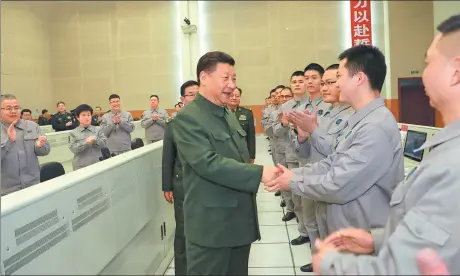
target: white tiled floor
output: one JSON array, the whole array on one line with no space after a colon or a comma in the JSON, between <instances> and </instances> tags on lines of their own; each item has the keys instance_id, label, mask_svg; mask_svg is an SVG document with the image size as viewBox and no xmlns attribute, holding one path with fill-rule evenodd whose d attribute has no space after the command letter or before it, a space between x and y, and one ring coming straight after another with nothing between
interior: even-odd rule
<instances>
[{"instance_id":1,"label":"white tiled floor","mask_svg":"<svg viewBox=\"0 0 460 276\"><path fill-rule=\"evenodd\" d=\"M274 194L266 192L261 184L257 198L259 222L262 239L252 245L251 250L249 264L249 275L314 275L314 273L303 273L299 270L301 266L311 262L311 257L309 245L291 246L289 242L290 240L299 236L297 229L297 224L295 219L287 223L283 222L281 219L285 211L279 206L280 202L280 197L275 197ZM256 164L272 166L273 164L271 157L268 152L268 141L263 137L257 137L257 149ZM166 275L174 275L174 259L165 274Z\"/></svg>"}]
</instances>

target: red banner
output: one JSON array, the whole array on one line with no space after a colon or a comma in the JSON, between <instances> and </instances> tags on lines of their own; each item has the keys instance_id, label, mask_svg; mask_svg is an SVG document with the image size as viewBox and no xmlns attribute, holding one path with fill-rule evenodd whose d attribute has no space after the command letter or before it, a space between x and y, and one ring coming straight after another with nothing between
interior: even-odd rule
<instances>
[{"instance_id":1,"label":"red banner","mask_svg":"<svg viewBox=\"0 0 460 276\"><path fill-rule=\"evenodd\" d=\"M372 45L371 7L371 0L360 0L358 1L350 1L351 24L351 28L352 46L359 45L359 44Z\"/></svg>"}]
</instances>

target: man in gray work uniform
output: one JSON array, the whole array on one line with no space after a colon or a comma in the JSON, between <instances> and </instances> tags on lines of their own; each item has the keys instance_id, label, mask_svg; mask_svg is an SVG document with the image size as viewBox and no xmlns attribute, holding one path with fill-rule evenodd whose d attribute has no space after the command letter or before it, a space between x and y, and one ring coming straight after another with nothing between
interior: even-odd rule
<instances>
[{"instance_id":1,"label":"man in gray work uniform","mask_svg":"<svg viewBox=\"0 0 460 276\"><path fill-rule=\"evenodd\" d=\"M166 110L159 107L159 95L150 95L150 104L151 108L147 110L142 114L142 118L141 125L145 130L145 136L148 144L153 143L158 141L163 140L165 131L165 121L169 116Z\"/></svg>"},{"instance_id":2,"label":"man in gray work uniform","mask_svg":"<svg viewBox=\"0 0 460 276\"><path fill-rule=\"evenodd\" d=\"M341 135L347 123L349 117L355 110L347 103L343 103L339 101L340 95L340 90L336 83L339 64L333 64L327 68L322 78L321 87L321 91L324 102L331 104L322 117L317 121L316 114L294 113L291 119L297 127L298 135L295 145L299 151L299 157L308 158L311 163L315 163L320 161L333 153L334 149L338 142L337 138ZM319 238L324 239L329 233L327 225L327 203L316 201L315 204L316 208L315 215L318 227ZM312 269L311 265L301 266L301 271L307 271Z\"/></svg>"},{"instance_id":3,"label":"man in gray work uniform","mask_svg":"<svg viewBox=\"0 0 460 276\"><path fill-rule=\"evenodd\" d=\"M109 96L109 103L111 107L111 110L103 116L100 126L104 133L107 139L107 146L110 152L118 155L131 150L131 134L134 130L133 118L131 114L125 111L121 111L120 104L121 106L120 98L117 94L113 94Z\"/></svg>"},{"instance_id":4,"label":"man in gray work uniform","mask_svg":"<svg viewBox=\"0 0 460 276\"><path fill-rule=\"evenodd\" d=\"M460 172L458 162L460 154L460 113L458 108L460 104L460 14L449 18L438 26L440 33L435 38L426 55L426 67L423 73L423 80L426 92L430 99L430 104L440 112L446 127L428 140L419 150L432 149L419 165L407 177L405 181L397 186L391 197L389 217L384 228L372 229L370 233L364 229L350 228L331 234L320 247L314 262L315 271L324 275L343 275L347 274L364 275L421 275L416 256L423 248L432 248L437 251L452 275L460 275L460 252L459 248L460 234L460 226L458 215L460 204ZM357 256L347 253L338 253L342 249L359 254L375 254ZM371 203L376 210L381 206Z\"/></svg>"},{"instance_id":5,"label":"man in gray work uniform","mask_svg":"<svg viewBox=\"0 0 460 276\"><path fill-rule=\"evenodd\" d=\"M50 146L39 125L32 121L20 119L20 112L21 110L20 103L14 95L9 94L1 95L1 119L0 123L1 135L1 196L6 195L39 183L40 181L40 173L39 162L37 156L45 156L49 154L50 150Z\"/></svg>"},{"instance_id":6,"label":"man in gray work uniform","mask_svg":"<svg viewBox=\"0 0 460 276\"><path fill-rule=\"evenodd\" d=\"M386 75L385 57L377 48L365 45L360 45L348 49L339 56L340 62L338 73L338 84L341 90L341 99L351 105L356 111L348 120L343 134L339 137L334 153L319 162L302 167L291 171L283 168L284 173L277 179L267 185L272 187L268 190L290 189L294 193L318 201L327 203L328 230L335 231L344 227L359 227L367 230L384 225L388 216L390 199L394 186L404 178L404 169L400 135L396 120L391 112L385 107L384 100L379 97Z\"/></svg>"}]
</instances>

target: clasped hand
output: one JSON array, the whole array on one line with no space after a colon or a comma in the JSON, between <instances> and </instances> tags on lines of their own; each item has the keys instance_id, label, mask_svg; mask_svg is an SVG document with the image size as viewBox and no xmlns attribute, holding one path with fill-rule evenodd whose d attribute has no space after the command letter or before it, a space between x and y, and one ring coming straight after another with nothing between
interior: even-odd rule
<instances>
[{"instance_id":1,"label":"clasped hand","mask_svg":"<svg viewBox=\"0 0 460 276\"><path fill-rule=\"evenodd\" d=\"M262 181L265 186L265 190L271 192L276 192L282 190L289 190L290 188L289 184L291 179L294 173L279 163L276 167L264 167L264 173L263 171Z\"/></svg>"},{"instance_id":2,"label":"clasped hand","mask_svg":"<svg viewBox=\"0 0 460 276\"><path fill-rule=\"evenodd\" d=\"M288 121L292 123L294 125L299 129L309 133L309 134L313 133L316 128L318 127L317 118L316 112L311 112L307 110L306 110L302 112L294 111L291 112L286 115Z\"/></svg>"}]
</instances>

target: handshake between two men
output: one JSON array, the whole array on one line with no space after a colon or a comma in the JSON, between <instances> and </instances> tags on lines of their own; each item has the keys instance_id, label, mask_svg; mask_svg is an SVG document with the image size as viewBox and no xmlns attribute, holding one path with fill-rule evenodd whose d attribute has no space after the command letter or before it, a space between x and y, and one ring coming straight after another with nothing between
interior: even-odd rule
<instances>
[{"instance_id":1,"label":"handshake between two men","mask_svg":"<svg viewBox=\"0 0 460 276\"><path fill-rule=\"evenodd\" d=\"M316 112L311 112L307 110L302 112L292 111L279 114L279 120L284 127L291 127L296 131L299 143L305 142L316 129L318 126ZM262 179L262 182L265 186L265 191L274 192L285 190L289 190L290 181L293 175L293 172L280 164L275 167L264 167Z\"/></svg>"}]
</instances>

